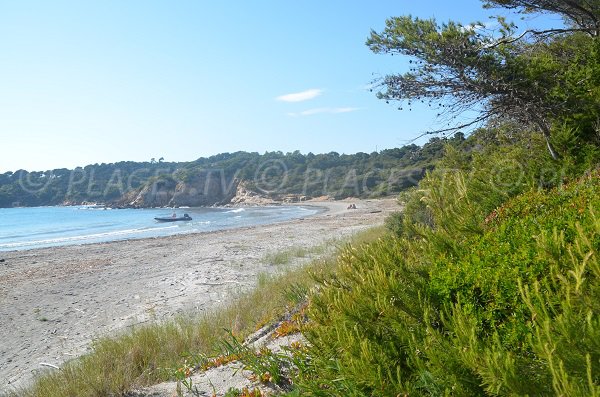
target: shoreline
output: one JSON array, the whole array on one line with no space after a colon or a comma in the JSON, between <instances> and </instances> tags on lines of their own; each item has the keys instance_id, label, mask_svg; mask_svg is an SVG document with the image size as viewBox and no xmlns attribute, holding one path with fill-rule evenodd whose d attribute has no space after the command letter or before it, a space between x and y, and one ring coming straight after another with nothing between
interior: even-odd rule
<instances>
[{"instance_id":1,"label":"shoreline","mask_svg":"<svg viewBox=\"0 0 600 397\"><path fill-rule=\"evenodd\" d=\"M209 208L221 209L238 208L266 208L271 207L275 208L286 207L307 207L313 209L316 213L303 216L299 216L267 223L243 226L227 226L220 229L197 231L183 231L170 234L140 237L133 235L106 241L93 240L89 241L84 240L54 244L42 244L46 241L32 242L39 244L30 247L26 245L20 248L8 249L0 248L0 265L2 262L2 256L5 254L35 250L48 249L81 245L90 245L137 240L153 239L177 236L191 234L200 234L213 233L226 230L243 229L248 229L272 224L283 223L294 220L317 216L325 212L329 211L329 206L323 202L313 202L308 204L300 203L264 204L245 205L237 207L201 207L185 208L190 210ZM62 206L34 207L31 208L76 207L75 206ZM140 208L137 210L144 210L147 208ZM114 233L119 231L115 229Z\"/></svg>"},{"instance_id":2,"label":"shoreline","mask_svg":"<svg viewBox=\"0 0 600 397\"><path fill-rule=\"evenodd\" d=\"M9 389L27 384L36 373L49 370L43 363L59 366L67 360L85 354L94 338L113 335L136 325L169 319L181 314L209 311L254 286L259 274L280 272L283 266L298 266L311 258L295 258L287 265L268 264L268 255L300 247L309 248L341 240L365 228L381 224L388 213L399 209L394 199L297 203L291 205L314 206L327 209L312 216L275 223L215 231L67 246L0 252L0 275L0 329L5 330L0 351L0 389ZM349 202L356 203L358 210L346 210Z\"/></svg>"}]
</instances>

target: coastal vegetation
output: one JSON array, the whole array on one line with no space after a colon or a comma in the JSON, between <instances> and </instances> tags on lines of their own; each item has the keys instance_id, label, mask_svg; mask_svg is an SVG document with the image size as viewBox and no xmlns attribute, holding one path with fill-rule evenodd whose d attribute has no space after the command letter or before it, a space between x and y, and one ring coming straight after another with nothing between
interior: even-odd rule
<instances>
[{"instance_id":1,"label":"coastal vegetation","mask_svg":"<svg viewBox=\"0 0 600 397\"><path fill-rule=\"evenodd\" d=\"M302 330L310 343L302 356L294 358L298 371L294 378L295 395L333 396L464 395L538 395L591 396L600 394L599 299L600 283L600 130L599 51L600 3L596 1L514 1L484 1L487 6L503 6L525 13L538 12L557 13L565 19L565 26L541 31L529 31L517 36L514 26L499 18L500 33L492 36L479 28L405 17L391 18L382 34L373 32L367 44L376 52L395 52L410 56L416 65L409 73L383 78L380 97L387 100L438 102L451 116L479 106L480 114L472 123L487 121L486 126L470 135L462 150L448 146L444 156L415 188L399 196L404 210L387 221L391 234L364 247L349 247L338 256L336 271L320 281L318 291L309 298L308 321ZM456 131L471 122L443 130Z\"/></svg>"},{"instance_id":2,"label":"coastal vegetation","mask_svg":"<svg viewBox=\"0 0 600 397\"><path fill-rule=\"evenodd\" d=\"M598 289L600 285L600 262L598 258L600 243L600 175L597 170L552 187L540 188L535 175L526 175L507 200L503 200L506 191L494 194L498 186L480 181L461 169L449 173L435 172L428 175L417 190L405 196L406 210L393 225L394 234L364 248L350 248L340 255L335 274L320 283L320 292L311 297L305 334L311 343L304 360L306 366L294 381L303 395L549 395L590 396L600 392L598 333Z\"/></svg>"}]
</instances>

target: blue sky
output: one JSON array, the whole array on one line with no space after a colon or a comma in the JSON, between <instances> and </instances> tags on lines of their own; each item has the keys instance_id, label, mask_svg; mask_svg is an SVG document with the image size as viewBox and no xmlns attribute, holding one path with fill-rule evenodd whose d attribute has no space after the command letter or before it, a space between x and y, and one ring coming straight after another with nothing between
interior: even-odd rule
<instances>
[{"instance_id":1,"label":"blue sky","mask_svg":"<svg viewBox=\"0 0 600 397\"><path fill-rule=\"evenodd\" d=\"M162 157L169 161L186 161L223 152L244 151L286 151L356 153L401 146L425 130L439 127L433 113L421 108L401 112L379 100L365 88L377 76L407 70L404 58L372 54L364 43L371 29L381 30L387 17L406 14L465 22L486 21L490 11L483 10L479 0L441 1L437 0L353 1L341 0L259 1L32 1L0 1L0 172L19 169L42 170L124 160L142 161Z\"/></svg>"}]
</instances>

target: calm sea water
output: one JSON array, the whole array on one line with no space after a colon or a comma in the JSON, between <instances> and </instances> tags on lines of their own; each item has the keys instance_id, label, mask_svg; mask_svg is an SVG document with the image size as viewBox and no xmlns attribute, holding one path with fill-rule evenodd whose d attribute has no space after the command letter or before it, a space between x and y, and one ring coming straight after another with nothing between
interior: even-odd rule
<instances>
[{"instance_id":1,"label":"calm sea water","mask_svg":"<svg viewBox=\"0 0 600 397\"><path fill-rule=\"evenodd\" d=\"M168 209L106 209L80 206L71 207L0 208L0 251L18 250L67 245L92 243L119 240L173 235L184 233L202 232L273 223L313 215L320 210L316 208L296 206L251 207L231 209L227 208L193 208L176 210L178 216L188 213L194 220L184 222L162 223L155 221L154 217L169 217L174 210Z\"/></svg>"}]
</instances>

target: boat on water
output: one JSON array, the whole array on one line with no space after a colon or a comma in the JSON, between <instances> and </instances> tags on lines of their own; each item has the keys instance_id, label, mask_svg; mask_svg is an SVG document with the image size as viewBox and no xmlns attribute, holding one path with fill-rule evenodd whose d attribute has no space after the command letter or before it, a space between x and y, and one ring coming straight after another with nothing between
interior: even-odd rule
<instances>
[{"instance_id":1,"label":"boat on water","mask_svg":"<svg viewBox=\"0 0 600 397\"><path fill-rule=\"evenodd\" d=\"M172 216L170 217L155 217L154 219L159 222L168 222L185 221L189 221L193 219L186 213L183 217Z\"/></svg>"}]
</instances>

